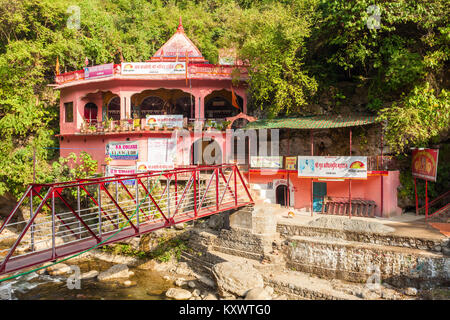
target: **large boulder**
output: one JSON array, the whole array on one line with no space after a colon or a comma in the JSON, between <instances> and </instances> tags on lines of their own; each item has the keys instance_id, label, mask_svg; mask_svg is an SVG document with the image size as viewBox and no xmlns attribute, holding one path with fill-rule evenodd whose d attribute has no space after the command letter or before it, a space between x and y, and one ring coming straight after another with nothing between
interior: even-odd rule
<instances>
[{"instance_id":1,"label":"large boulder","mask_svg":"<svg viewBox=\"0 0 450 320\"><path fill-rule=\"evenodd\" d=\"M71 268L67 265L62 263L58 263L47 268L47 272L52 276L57 276L73 272Z\"/></svg>"},{"instance_id":2,"label":"large boulder","mask_svg":"<svg viewBox=\"0 0 450 320\"><path fill-rule=\"evenodd\" d=\"M250 290L246 293L245 300L272 300L272 298L270 294L266 289L262 288L254 288Z\"/></svg>"},{"instance_id":3,"label":"large boulder","mask_svg":"<svg viewBox=\"0 0 450 320\"><path fill-rule=\"evenodd\" d=\"M177 300L187 300L191 298L192 296L191 292L187 290L179 288L171 288L166 292L166 296L169 298Z\"/></svg>"},{"instance_id":4,"label":"large boulder","mask_svg":"<svg viewBox=\"0 0 450 320\"><path fill-rule=\"evenodd\" d=\"M106 281L123 278L129 278L130 274L131 276L132 274L129 270L127 265L122 264L118 264L105 271L100 273L96 278L100 281Z\"/></svg>"},{"instance_id":5,"label":"large boulder","mask_svg":"<svg viewBox=\"0 0 450 320\"><path fill-rule=\"evenodd\" d=\"M259 272L250 265L245 263L224 262L214 265L212 272L216 281L218 292L222 297L227 296L231 294L244 297L249 290L255 288L263 288L264 284L262 276Z\"/></svg>"}]
</instances>

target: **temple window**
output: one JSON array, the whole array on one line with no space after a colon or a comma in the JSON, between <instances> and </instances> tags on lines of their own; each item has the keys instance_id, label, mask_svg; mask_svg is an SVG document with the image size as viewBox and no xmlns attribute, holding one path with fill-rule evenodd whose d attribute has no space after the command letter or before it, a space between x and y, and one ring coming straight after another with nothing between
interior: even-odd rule
<instances>
[{"instance_id":1,"label":"temple window","mask_svg":"<svg viewBox=\"0 0 450 320\"><path fill-rule=\"evenodd\" d=\"M73 102L66 102L68 103L64 103L64 118L66 123L70 123L73 122Z\"/></svg>"},{"instance_id":2,"label":"temple window","mask_svg":"<svg viewBox=\"0 0 450 320\"><path fill-rule=\"evenodd\" d=\"M235 108L231 103L231 102L224 98L219 96L217 96L207 100L205 104L205 118L225 118L234 116L239 113L239 109Z\"/></svg>"},{"instance_id":3,"label":"temple window","mask_svg":"<svg viewBox=\"0 0 450 320\"><path fill-rule=\"evenodd\" d=\"M87 103L84 108L84 119L89 123L95 123L97 122L97 118L98 108L96 104L92 103Z\"/></svg>"},{"instance_id":4,"label":"temple window","mask_svg":"<svg viewBox=\"0 0 450 320\"><path fill-rule=\"evenodd\" d=\"M108 119L116 120L114 121L120 120L120 97L116 96L117 97L112 98L108 104L107 109L107 115Z\"/></svg>"},{"instance_id":5,"label":"temple window","mask_svg":"<svg viewBox=\"0 0 450 320\"><path fill-rule=\"evenodd\" d=\"M140 108L141 118L145 118L147 114L164 114L165 109L167 109L166 102L165 104L164 100L158 97L154 96L152 96L145 98L142 102Z\"/></svg>"}]
</instances>

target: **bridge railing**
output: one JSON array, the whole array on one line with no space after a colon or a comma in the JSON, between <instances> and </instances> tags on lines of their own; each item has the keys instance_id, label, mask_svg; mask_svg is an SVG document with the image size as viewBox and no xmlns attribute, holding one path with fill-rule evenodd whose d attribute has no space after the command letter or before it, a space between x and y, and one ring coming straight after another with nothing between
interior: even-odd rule
<instances>
[{"instance_id":1,"label":"bridge railing","mask_svg":"<svg viewBox=\"0 0 450 320\"><path fill-rule=\"evenodd\" d=\"M0 227L0 274L6 273L63 257L88 249L99 244L103 245L177 224L247 205L253 203L247 184L239 170L235 165L224 164L211 166L192 166L159 172L150 172L128 175L122 175L48 184L31 184L13 210Z\"/></svg>"}]
</instances>

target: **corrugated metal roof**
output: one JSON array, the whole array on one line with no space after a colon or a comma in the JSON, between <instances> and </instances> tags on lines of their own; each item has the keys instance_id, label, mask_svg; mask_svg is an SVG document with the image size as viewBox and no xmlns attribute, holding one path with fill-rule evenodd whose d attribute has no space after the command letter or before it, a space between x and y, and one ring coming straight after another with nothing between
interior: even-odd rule
<instances>
[{"instance_id":1,"label":"corrugated metal roof","mask_svg":"<svg viewBox=\"0 0 450 320\"><path fill-rule=\"evenodd\" d=\"M353 115L349 116L316 116L292 118L263 119L248 123L243 129L280 129L284 128L297 129L320 129L335 128L359 126L371 124L376 122L376 116L366 115Z\"/></svg>"}]
</instances>

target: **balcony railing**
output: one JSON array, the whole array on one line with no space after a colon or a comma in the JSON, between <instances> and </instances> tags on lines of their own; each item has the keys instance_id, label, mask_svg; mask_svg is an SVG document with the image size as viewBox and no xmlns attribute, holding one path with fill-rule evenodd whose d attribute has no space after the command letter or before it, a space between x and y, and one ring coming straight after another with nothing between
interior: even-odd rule
<instances>
[{"instance_id":1,"label":"balcony railing","mask_svg":"<svg viewBox=\"0 0 450 320\"><path fill-rule=\"evenodd\" d=\"M156 131L172 131L176 129L199 130L203 130L207 131L212 129L221 131L225 131L229 127L230 122L223 119L197 119L183 118L183 127L176 127L165 125L149 125L145 119L108 120L101 122L85 120L80 127L80 134L97 134L112 133L131 132L135 131L139 132Z\"/></svg>"}]
</instances>

